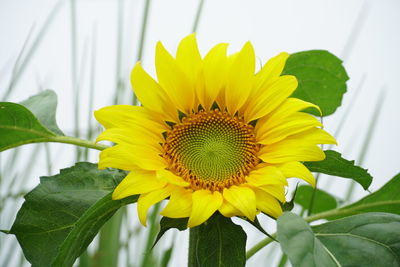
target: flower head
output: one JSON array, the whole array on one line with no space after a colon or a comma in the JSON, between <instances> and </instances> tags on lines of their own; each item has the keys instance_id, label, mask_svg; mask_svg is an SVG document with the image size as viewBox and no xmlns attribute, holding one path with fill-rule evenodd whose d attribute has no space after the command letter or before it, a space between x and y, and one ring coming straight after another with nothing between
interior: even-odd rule
<instances>
[{"instance_id":1,"label":"flower head","mask_svg":"<svg viewBox=\"0 0 400 267\"><path fill-rule=\"evenodd\" d=\"M156 48L156 63L157 81L147 74L138 62L133 69L131 79L133 89L143 106L116 105L103 108L95 112L96 119L107 129L97 137L97 141L108 140L117 144L101 152L99 168L111 167L131 171L113 192L113 199L120 199L131 195L140 194L138 201L139 220L145 225L148 208L169 197L169 202L160 214L172 218L189 217L188 226L193 227L203 223L216 211L227 217L244 216L253 221L259 211L276 218L282 213L281 204L285 202L285 189L287 178L298 177L314 185L314 177L301 161L321 161L326 156L317 144L335 144L335 139L321 128L322 124L313 116L302 112L305 108L319 108L313 104L289 96L298 88L295 76L286 75L280 76L289 54L282 53L271 59L255 75L255 56L251 43L246 43L238 53L227 56L227 43L214 46L203 59L199 53L194 33L181 40L175 59L159 42Z\"/></svg>"}]
</instances>

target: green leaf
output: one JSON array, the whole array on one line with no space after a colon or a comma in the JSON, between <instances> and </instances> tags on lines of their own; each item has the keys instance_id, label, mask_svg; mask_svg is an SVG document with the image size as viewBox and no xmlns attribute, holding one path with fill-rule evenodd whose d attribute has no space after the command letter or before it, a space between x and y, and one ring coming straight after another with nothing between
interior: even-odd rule
<instances>
[{"instance_id":1,"label":"green leaf","mask_svg":"<svg viewBox=\"0 0 400 267\"><path fill-rule=\"evenodd\" d=\"M313 227L314 234L336 258L339 263L343 266L361 266L365 267L386 266L400 266L400 216L398 215L383 213L365 213L348 217Z\"/></svg>"},{"instance_id":2,"label":"green leaf","mask_svg":"<svg viewBox=\"0 0 400 267\"><path fill-rule=\"evenodd\" d=\"M26 100L19 103L24 106L31 111L34 115L40 122L44 126L49 130L57 135L64 135L57 125L56 120L57 96L55 92L51 90L45 90L40 93L36 95L30 97Z\"/></svg>"},{"instance_id":3,"label":"green leaf","mask_svg":"<svg viewBox=\"0 0 400 267\"><path fill-rule=\"evenodd\" d=\"M331 256L324 246L315 236L309 225L300 217L290 212L284 212L284 214L277 219L277 238L280 243L282 250L288 257L293 266L303 266L312 267L316 266L333 267L339 266Z\"/></svg>"},{"instance_id":4,"label":"green leaf","mask_svg":"<svg viewBox=\"0 0 400 267\"><path fill-rule=\"evenodd\" d=\"M165 233L169 230L174 228L179 230L180 231L186 230L187 228L188 218L174 218L162 217L160 221L160 229L158 234L154 242L153 246L153 248L156 244Z\"/></svg>"},{"instance_id":5,"label":"green leaf","mask_svg":"<svg viewBox=\"0 0 400 267\"><path fill-rule=\"evenodd\" d=\"M55 92L47 90L37 95L33 96L19 104L8 102L0 102L0 151L1 151L21 145L25 144L49 141L52 138L58 135L64 135L55 123L55 114L57 103Z\"/></svg>"},{"instance_id":6,"label":"green leaf","mask_svg":"<svg viewBox=\"0 0 400 267\"><path fill-rule=\"evenodd\" d=\"M284 252L288 257L294 266L361 266L365 267L386 266L400 266L400 234L400 216L391 214L381 213L369 213L347 217L342 219L316 226L311 229L309 225L300 217L292 213L285 213L278 220L278 239Z\"/></svg>"},{"instance_id":7,"label":"green leaf","mask_svg":"<svg viewBox=\"0 0 400 267\"><path fill-rule=\"evenodd\" d=\"M315 104L319 106L322 112L322 116L326 116L332 114L341 104L343 95L346 91L346 82L349 78L342 64L342 61L334 55L324 50L311 50L295 53L290 55L286 63L283 74L296 76L298 83L298 87L292 96ZM319 116L319 112L312 109L307 109L306 112Z\"/></svg>"},{"instance_id":8,"label":"green leaf","mask_svg":"<svg viewBox=\"0 0 400 267\"><path fill-rule=\"evenodd\" d=\"M317 172L326 174L345 178L349 178L355 181L361 185L366 191L370 185L372 181L372 177L367 170L358 166L354 165L354 160L350 161L342 158L341 154L335 151L330 150L326 150L325 153L326 157L323 161L311 162L305 162L304 164L309 170L313 172Z\"/></svg>"},{"instance_id":9,"label":"green leaf","mask_svg":"<svg viewBox=\"0 0 400 267\"><path fill-rule=\"evenodd\" d=\"M225 217L216 212L206 223L204 223L197 227L191 229L191 243L194 247L193 250L189 249L195 255L189 255L189 267L220 267L224 266L235 267L241 267L245 266L246 258L245 254L246 238L246 234L240 226L233 223L230 218ZM193 236L195 240L192 240Z\"/></svg>"},{"instance_id":10,"label":"green leaf","mask_svg":"<svg viewBox=\"0 0 400 267\"><path fill-rule=\"evenodd\" d=\"M314 197L313 206L311 214L318 213L329 210L337 208L337 201L333 196L326 192L322 190L305 185L303 185L298 187L297 196L295 199L295 202L303 207L303 209L308 210L314 190L315 190Z\"/></svg>"},{"instance_id":11,"label":"green leaf","mask_svg":"<svg viewBox=\"0 0 400 267\"><path fill-rule=\"evenodd\" d=\"M328 217L328 219L336 219L341 218L348 215L364 213L369 212L383 212L396 214L400 214L400 173L394 177L377 191L373 193L368 195L360 200L354 203L340 208L339 211L346 210L351 211L344 214L337 216Z\"/></svg>"},{"instance_id":12,"label":"green leaf","mask_svg":"<svg viewBox=\"0 0 400 267\"><path fill-rule=\"evenodd\" d=\"M25 196L25 200L10 231L18 240L28 261L34 266L72 266L75 260L86 248L95 236L102 225L122 206L137 201L137 196L117 201L111 200L111 193L125 175L123 171L111 170L98 170L97 165L89 163L78 163L73 167L61 170L59 175L48 177L41 177L39 185Z\"/></svg>"}]
</instances>

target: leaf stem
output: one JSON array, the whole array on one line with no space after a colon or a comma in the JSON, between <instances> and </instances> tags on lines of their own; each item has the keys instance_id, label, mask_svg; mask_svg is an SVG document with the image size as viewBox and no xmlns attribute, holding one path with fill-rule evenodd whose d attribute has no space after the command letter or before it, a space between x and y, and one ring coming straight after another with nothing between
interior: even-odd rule
<instances>
[{"instance_id":1,"label":"leaf stem","mask_svg":"<svg viewBox=\"0 0 400 267\"><path fill-rule=\"evenodd\" d=\"M251 249L246 252L246 258L247 260L251 257L257 252L269 244L274 241L273 239L268 237L262 240L251 248ZM275 233L271 235L272 237L276 238L277 234Z\"/></svg>"},{"instance_id":2,"label":"leaf stem","mask_svg":"<svg viewBox=\"0 0 400 267\"><path fill-rule=\"evenodd\" d=\"M56 136L52 137L48 137L48 142L52 142L61 143L70 144L83 147L95 149L100 150L100 151L105 149L109 147L108 146L100 144L97 144L94 142L78 138L66 136Z\"/></svg>"}]
</instances>

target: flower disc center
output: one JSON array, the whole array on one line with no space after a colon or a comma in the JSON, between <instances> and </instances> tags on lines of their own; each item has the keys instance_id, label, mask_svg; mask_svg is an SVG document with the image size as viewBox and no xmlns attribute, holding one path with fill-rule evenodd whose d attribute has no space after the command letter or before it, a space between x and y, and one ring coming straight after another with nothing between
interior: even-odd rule
<instances>
[{"instance_id":1,"label":"flower disc center","mask_svg":"<svg viewBox=\"0 0 400 267\"><path fill-rule=\"evenodd\" d=\"M174 126L172 130L167 133L166 141L163 147L165 152L163 156L169 162L170 170L190 183L194 189L201 189L221 190L234 184L239 184L245 182L244 177L259 161L256 155L258 148L255 139L253 126L247 124L239 118L230 116L226 113L215 110L210 112L200 112L189 117L184 118L182 122Z\"/></svg>"}]
</instances>

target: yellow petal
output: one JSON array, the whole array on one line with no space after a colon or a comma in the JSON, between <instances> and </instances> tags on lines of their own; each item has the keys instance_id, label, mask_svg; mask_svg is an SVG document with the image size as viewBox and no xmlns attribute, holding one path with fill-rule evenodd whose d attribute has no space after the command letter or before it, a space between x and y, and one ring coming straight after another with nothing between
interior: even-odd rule
<instances>
[{"instance_id":1,"label":"yellow petal","mask_svg":"<svg viewBox=\"0 0 400 267\"><path fill-rule=\"evenodd\" d=\"M120 145L116 145L107 149L103 150L100 154L99 168L104 169L108 167L112 168L116 168L124 170L132 170L138 167L148 170L155 170L164 169L167 165L166 161L159 155L160 153L159 151L152 147L144 145L135 145L135 146L123 143L125 144Z\"/></svg>"},{"instance_id":2,"label":"yellow petal","mask_svg":"<svg viewBox=\"0 0 400 267\"><path fill-rule=\"evenodd\" d=\"M115 189L112 195L112 199L116 200L124 198L129 196L146 193L152 191L159 189L165 186L166 182L158 180L154 171L149 171L137 169L130 172L118 185Z\"/></svg>"},{"instance_id":3,"label":"yellow petal","mask_svg":"<svg viewBox=\"0 0 400 267\"><path fill-rule=\"evenodd\" d=\"M254 192L256 197L257 205L257 209L258 209L267 214L275 218L278 218L282 213L282 209L280 204L277 199L272 196L264 191L259 189L254 188Z\"/></svg>"},{"instance_id":4,"label":"yellow petal","mask_svg":"<svg viewBox=\"0 0 400 267\"><path fill-rule=\"evenodd\" d=\"M265 132L265 128L273 128L281 124L284 119L297 112L311 107L317 109L321 114L321 112L318 106L308 102L295 98L288 98L276 109L269 115L264 117L259 120L257 124L255 129L256 131Z\"/></svg>"},{"instance_id":5,"label":"yellow petal","mask_svg":"<svg viewBox=\"0 0 400 267\"><path fill-rule=\"evenodd\" d=\"M170 171L163 169L157 171L157 176L159 179L175 185L185 187L190 185L189 183L183 180L183 178L174 174Z\"/></svg>"},{"instance_id":6,"label":"yellow petal","mask_svg":"<svg viewBox=\"0 0 400 267\"><path fill-rule=\"evenodd\" d=\"M220 208L219 207L219 211L223 216L227 217L240 216L244 217L245 216L242 212L235 208L235 207L225 200L224 200Z\"/></svg>"},{"instance_id":7,"label":"yellow petal","mask_svg":"<svg viewBox=\"0 0 400 267\"><path fill-rule=\"evenodd\" d=\"M284 186L280 185L265 185L258 187L258 188L271 195L277 199L282 203L286 202L285 195L285 191Z\"/></svg>"},{"instance_id":8,"label":"yellow petal","mask_svg":"<svg viewBox=\"0 0 400 267\"><path fill-rule=\"evenodd\" d=\"M177 108L188 115L194 107L195 94L195 90L192 86L189 79L179 66L175 60L164 47L159 41L156 47L156 69L158 80L160 84L164 89Z\"/></svg>"},{"instance_id":9,"label":"yellow petal","mask_svg":"<svg viewBox=\"0 0 400 267\"><path fill-rule=\"evenodd\" d=\"M295 161L319 161L324 159L325 155L323 151L319 147L314 144L300 139L292 140L285 139L285 140L263 147L260 149L258 157L265 162L274 164Z\"/></svg>"},{"instance_id":10,"label":"yellow petal","mask_svg":"<svg viewBox=\"0 0 400 267\"><path fill-rule=\"evenodd\" d=\"M193 193L192 198L192 210L189 219L188 223L188 227L194 227L199 225L206 221L210 217L214 214L214 212L218 210L222 204L223 200L221 194L217 191L212 192L208 190L198 190Z\"/></svg>"},{"instance_id":11,"label":"yellow petal","mask_svg":"<svg viewBox=\"0 0 400 267\"><path fill-rule=\"evenodd\" d=\"M108 167L111 168L115 168L125 170L132 170L137 169L137 167L132 159L134 152L129 146L125 145L115 145L115 146L108 148L104 150L100 153L100 159L98 165L99 169L104 169Z\"/></svg>"},{"instance_id":12,"label":"yellow petal","mask_svg":"<svg viewBox=\"0 0 400 267\"><path fill-rule=\"evenodd\" d=\"M274 81L274 79L278 78L281 74L285 65L286 61L289 56L289 54L285 52L283 52L272 58L267 62L256 76L255 88L259 90L260 88L264 87L264 88Z\"/></svg>"},{"instance_id":13,"label":"yellow petal","mask_svg":"<svg viewBox=\"0 0 400 267\"><path fill-rule=\"evenodd\" d=\"M222 43L213 47L204 58L203 68L204 84L205 85L197 87L197 94L200 102L205 109L205 110L209 110L214 101L216 101L218 95L225 84L227 80L227 55L226 55L228 44Z\"/></svg>"},{"instance_id":14,"label":"yellow petal","mask_svg":"<svg viewBox=\"0 0 400 267\"><path fill-rule=\"evenodd\" d=\"M312 186L315 187L315 179L313 175L302 163L298 162L290 162L280 165L278 165L278 168L282 171L285 176L285 177L289 178L294 177L302 179L307 182Z\"/></svg>"},{"instance_id":15,"label":"yellow petal","mask_svg":"<svg viewBox=\"0 0 400 267\"><path fill-rule=\"evenodd\" d=\"M182 218L189 217L191 213L192 207L192 195L193 193L186 189L177 187L177 189L172 192L171 196L167 205L160 214L160 215L165 216L171 218Z\"/></svg>"},{"instance_id":16,"label":"yellow petal","mask_svg":"<svg viewBox=\"0 0 400 267\"><path fill-rule=\"evenodd\" d=\"M154 129L154 131L160 132L168 130L167 125L162 122L157 120L154 113L151 112L143 107L138 106L122 105L115 105L111 106L105 107L94 112L95 117L106 129L111 128L129 128L132 124L145 125L149 129Z\"/></svg>"},{"instance_id":17,"label":"yellow petal","mask_svg":"<svg viewBox=\"0 0 400 267\"><path fill-rule=\"evenodd\" d=\"M242 186L236 186L234 185L229 188L225 188L223 192L224 199L228 201L232 205L239 210L248 218L253 221L254 221L256 213L256 202L255 195L252 189Z\"/></svg>"},{"instance_id":18,"label":"yellow petal","mask_svg":"<svg viewBox=\"0 0 400 267\"><path fill-rule=\"evenodd\" d=\"M228 71L228 75L227 84L225 92L225 103L228 110L230 114L234 114L246 101L248 97L254 81L255 61L255 56L253 47L250 42L247 42L242 49L233 60L232 65Z\"/></svg>"},{"instance_id":19,"label":"yellow petal","mask_svg":"<svg viewBox=\"0 0 400 267\"><path fill-rule=\"evenodd\" d=\"M277 125L273 128L265 127L263 129L259 129L256 133L257 142L261 144L268 145L282 140L289 136L302 132L315 127L323 126L321 122L311 115L301 112L297 112L286 118L286 119L282 120L281 124Z\"/></svg>"},{"instance_id":20,"label":"yellow petal","mask_svg":"<svg viewBox=\"0 0 400 267\"><path fill-rule=\"evenodd\" d=\"M283 174L277 167L273 166L267 166L251 171L247 177L246 178L247 182L252 185L257 186L265 185L270 184L275 184L286 185L288 184L286 178Z\"/></svg>"},{"instance_id":21,"label":"yellow petal","mask_svg":"<svg viewBox=\"0 0 400 267\"><path fill-rule=\"evenodd\" d=\"M177 109L172 105L169 97L162 87L149 75L146 73L140 64L140 62L138 62L133 69L131 75L131 79L132 87L136 95L144 107L159 113L165 115L168 120L176 121L177 115Z\"/></svg>"},{"instance_id":22,"label":"yellow petal","mask_svg":"<svg viewBox=\"0 0 400 267\"><path fill-rule=\"evenodd\" d=\"M251 121L262 117L266 115L272 111L280 105L292 94L297 87L298 83L296 77L290 75L286 75L280 77L272 84L268 87L263 89L263 91L258 98L254 98L250 100L249 108L245 111L244 115L246 121Z\"/></svg>"},{"instance_id":23,"label":"yellow petal","mask_svg":"<svg viewBox=\"0 0 400 267\"><path fill-rule=\"evenodd\" d=\"M161 201L170 196L172 192L175 188L174 186L166 186L166 187L144 194L140 195L137 204L138 213L140 222L145 226L146 226L146 221L148 209L153 205Z\"/></svg>"},{"instance_id":24,"label":"yellow petal","mask_svg":"<svg viewBox=\"0 0 400 267\"><path fill-rule=\"evenodd\" d=\"M251 109L254 104L252 103L254 99L259 99L261 94L262 95L266 88L276 81L279 77L284 67L289 54L285 52L283 52L278 55L270 59L255 76L255 80L252 88L250 92L248 100L243 106L241 110L242 114L246 112L247 109Z\"/></svg>"},{"instance_id":25,"label":"yellow petal","mask_svg":"<svg viewBox=\"0 0 400 267\"><path fill-rule=\"evenodd\" d=\"M167 167L167 163L164 158L160 155L160 150L155 149L151 146L147 146L143 144L144 145L139 145L131 146L131 148L134 152L134 155L131 156L130 160L134 162L135 162L135 164L141 168L148 170L157 170L164 169Z\"/></svg>"},{"instance_id":26,"label":"yellow petal","mask_svg":"<svg viewBox=\"0 0 400 267\"><path fill-rule=\"evenodd\" d=\"M133 145L138 144L142 144L144 143L153 147L156 149L161 149L160 142L161 144L164 140L161 133L155 133L137 125L130 128L109 128L104 131L97 137L96 142L104 141L107 140L118 144L125 143Z\"/></svg>"},{"instance_id":27,"label":"yellow petal","mask_svg":"<svg viewBox=\"0 0 400 267\"><path fill-rule=\"evenodd\" d=\"M178 47L176 55L176 61L179 66L184 72L191 82L194 87L197 79L198 73L201 67L202 61L200 53L198 49L196 38L195 34L193 33L182 39Z\"/></svg>"},{"instance_id":28,"label":"yellow petal","mask_svg":"<svg viewBox=\"0 0 400 267\"><path fill-rule=\"evenodd\" d=\"M301 140L306 141L313 144L335 144L337 145L335 138L325 131L321 129L317 128L313 128L313 129L308 130L294 135L287 138L289 140Z\"/></svg>"}]
</instances>

